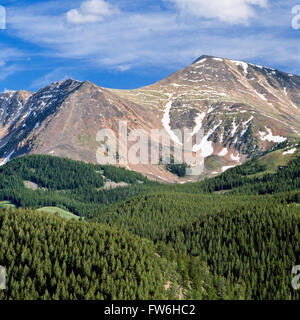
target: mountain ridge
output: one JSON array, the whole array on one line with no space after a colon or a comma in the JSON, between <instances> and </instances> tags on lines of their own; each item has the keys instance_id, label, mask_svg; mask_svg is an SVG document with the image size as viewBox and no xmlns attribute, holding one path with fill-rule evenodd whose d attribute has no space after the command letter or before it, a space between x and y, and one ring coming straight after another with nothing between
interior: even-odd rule
<instances>
[{"instance_id":1,"label":"mountain ridge","mask_svg":"<svg viewBox=\"0 0 300 320\"><path fill-rule=\"evenodd\" d=\"M270 68L245 62L204 55L196 60L189 66L152 85L132 90L120 90L100 87L88 81L81 82L71 79L53 83L35 93L23 93L23 99L16 113L4 114L10 107L13 111L19 102L4 103L4 94L0 94L0 155L3 164L15 157L25 154L39 153L70 157L72 159L95 163L97 146L96 135L101 128L110 128L116 133L117 124L120 120L128 122L129 131L142 128L150 138L150 129L165 129L172 139L176 139L173 130L187 128L195 130L204 129L204 138L199 145L194 146L194 151L201 151L206 163L204 174L210 175L220 173L231 167L241 164L252 156L260 154L276 144L289 140L293 141L298 139L300 135L300 77ZM155 179L171 182L182 181L165 170L163 165L134 165L128 164L127 168L141 172Z\"/></svg>"}]
</instances>

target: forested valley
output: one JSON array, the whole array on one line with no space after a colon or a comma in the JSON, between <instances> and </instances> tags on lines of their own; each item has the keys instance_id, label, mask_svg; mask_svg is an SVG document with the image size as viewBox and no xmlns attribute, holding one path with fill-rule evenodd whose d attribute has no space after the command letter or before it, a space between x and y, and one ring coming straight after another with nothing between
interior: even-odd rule
<instances>
[{"instance_id":1,"label":"forested valley","mask_svg":"<svg viewBox=\"0 0 300 320\"><path fill-rule=\"evenodd\" d=\"M275 173L264 173L264 168L257 160L253 159L214 178L198 182L179 185L160 184L149 180L138 173L115 167L96 165L55 157L35 155L15 159L0 168L0 255L0 265L7 267L7 289L0 292L0 299L225 299L300 299L300 292L292 288L292 267L300 264L300 157L293 158L286 166L278 168ZM71 214L79 219L61 217L50 212L47 208ZM117 185L113 188L106 188L107 183L112 181Z\"/></svg>"}]
</instances>

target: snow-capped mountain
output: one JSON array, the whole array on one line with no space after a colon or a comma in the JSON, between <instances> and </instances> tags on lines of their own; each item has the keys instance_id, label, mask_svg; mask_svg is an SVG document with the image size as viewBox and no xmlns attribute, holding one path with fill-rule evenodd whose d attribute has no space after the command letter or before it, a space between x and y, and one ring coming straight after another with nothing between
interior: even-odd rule
<instances>
[{"instance_id":1,"label":"snow-capped mountain","mask_svg":"<svg viewBox=\"0 0 300 320\"><path fill-rule=\"evenodd\" d=\"M201 146L202 154L206 160L206 167L208 171L221 172L244 161L248 158L270 148L275 144L291 139L292 140L299 138L300 132L300 77L291 74L287 74L274 69L249 63L207 56L202 56L188 67L175 73L163 80L153 85L135 90L112 90L116 93L136 103L148 106L152 110L160 109L162 122L166 129L194 128L201 128L205 129L205 135L198 150ZM164 119L168 119L168 126Z\"/></svg>"},{"instance_id":2,"label":"snow-capped mountain","mask_svg":"<svg viewBox=\"0 0 300 320\"><path fill-rule=\"evenodd\" d=\"M97 147L96 134L102 128L111 128L116 133L119 119L127 121L129 130L136 129L143 129L150 135L150 129L166 129L172 140L176 141L175 129L191 128L195 134L199 129L204 129L204 136L200 144L194 146L193 151L200 151L205 160L205 174L218 173L243 162L254 155L258 155L278 143L290 140L297 140L300 136L300 77L273 69L244 62L206 56L202 56L191 65L152 85L134 90L121 90L105 89L88 82L69 80L54 83L36 93L22 92L0 94L0 158L2 163L23 154L34 153L50 154L64 156L89 162L96 162L96 151ZM129 165L130 169L139 171L164 181L178 181L177 177L173 176L160 165Z\"/></svg>"}]
</instances>

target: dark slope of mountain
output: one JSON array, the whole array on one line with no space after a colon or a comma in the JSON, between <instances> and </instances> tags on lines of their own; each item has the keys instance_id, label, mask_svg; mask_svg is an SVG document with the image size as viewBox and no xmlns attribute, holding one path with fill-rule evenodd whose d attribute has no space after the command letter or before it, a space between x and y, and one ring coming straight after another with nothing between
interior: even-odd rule
<instances>
[{"instance_id":1,"label":"dark slope of mountain","mask_svg":"<svg viewBox=\"0 0 300 320\"><path fill-rule=\"evenodd\" d=\"M23 120L26 115L26 109L27 111L26 103L32 94L32 93L24 91L18 91L16 92L8 92L0 95L0 150L4 149L9 140L13 135L16 129L19 128ZM2 164L9 160L12 154L7 155Z\"/></svg>"},{"instance_id":2,"label":"dark slope of mountain","mask_svg":"<svg viewBox=\"0 0 300 320\"><path fill-rule=\"evenodd\" d=\"M32 94L32 93L24 91L18 91L14 92L8 92L0 95L0 118L1 130L1 134L8 129L8 125L14 124L24 113L25 108L24 107L26 103Z\"/></svg>"},{"instance_id":3,"label":"dark slope of mountain","mask_svg":"<svg viewBox=\"0 0 300 320\"><path fill-rule=\"evenodd\" d=\"M200 151L205 159L205 175L222 173L230 167L240 164L254 155L259 155L273 146L288 139L292 141L299 138L300 126L300 77L269 68L239 61L203 56L186 68L177 72L157 83L150 86L134 90L114 90L101 88L89 82L81 82L70 80L54 83L33 94L24 92L4 94L0 95L0 154L3 163L20 155L36 153L43 154L50 154L96 163L96 151L99 145L96 139L97 132L102 128L112 129L116 134L119 120L126 121L129 133L134 129L143 129L150 138L150 129L164 129L174 140L174 129L190 128L196 132L203 128L204 136L200 144L194 146L193 151ZM160 181L179 182L178 178L167 171L160 164L134 165L129 163L129 168L143 173ZM120 145L122 149L125 145L121 138ZM129 142L127 149L131 147L134 142Z\"/></svg>"},{"instance_id":4,"label":"dark slope of mountain","mask_svg":"<svg viewBox=\"0 0 300 320\"><path fill-rule=\"evenodd\" d=\"M6 143L0 148L0 155L3 164L13 158L26 154L48 154L66 157L91 163L96 163L96 151L100 145L96 140L96 135L100 129L111 129L118 136L119 121L126 121L129 132L134 129L142 129L150 135L150 128L158 128L162 126L156 115L144 107L123 99L108 90L99 87L87 81L82 83L71 79L61 82L57 82L42 89L30 97L24 107L25 113L18 126L0 135L0 139ZM172 179L173 175L165 171L165 175ZM126 144L122 141L118 141L121 147ZM161 171L157 167L157 172Z\"/></svg>"},{"instance_id":5,"label":"dark slope of mountain","mask_svg":"<svg viewBox=\"0 0 300 320\"><path fill-rule=\"evenodd\" d=\"M177 276L173 266L164 259L158 256L153 245L150 241L102 225L63 219L58 217L26 210L0 212L0 265L7 266L7 290L0 290L0 299L29 300L49 299L60 300L73 300L93 299L101 300L122 299L131 300L176 298L171 294L172 286L165 288L166 284Z\"/></svg>"}]
</instances>

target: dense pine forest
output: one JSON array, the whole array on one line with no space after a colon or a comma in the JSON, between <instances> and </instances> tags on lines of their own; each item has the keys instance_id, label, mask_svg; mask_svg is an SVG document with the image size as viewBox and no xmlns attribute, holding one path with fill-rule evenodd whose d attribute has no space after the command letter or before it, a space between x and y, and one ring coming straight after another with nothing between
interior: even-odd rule
<instances>
[{"instance_id":1,"label":"dense pine forest","mask_svg":"<svg viewBox=\"0 0 300 320\"><path fill-rule=\"evenodd\" d=\"M99 211L102 207L128 198L147 191L152 186L157 184L148 180L140 174L135 172L129 172L122 168L117 168L110 166L104 166L88 164L76 161L54 157L35 155L36 156L24 157L13 160L6 165L0 168L0 200L9 200L19 207L28 208L37 208L47 206L55 206L69 210L75 214L84 217L90 217ZM115 182L124 182L129 185L123 188L109 189L104 189L104 180L111 180ZM33 190L25 186L24 181L29 181L37 185L37 189Z\"/></svg>"},{"instance_id":2,"label":"dense pine forest","mask_svg":"<svg viewBox=\"0 0 300 320\"><path fill-rule=\"evenodd\" d=\"M8 290L0 291L0 298L9 299L146 299L166 299L168 292L164 289L164 285L171 276L176 277L176 274L164 259L158 257L151 242L105 226L72 220L66 220L52 215L37 213L27 210L0 212L0 235L1 239L0 264L8 267Z\"/></svg>"},{"instance_id":3,"label":"dense pine forest","mask_svg":"<svg viewBox=\"0 0 300 320\"><path fill-rule=\"evenodd\" d=\"M300 292L292 289L292 267L300 264L300 157L293 157L286 166L279 166L274 173L267 172L257 158L253 159L214 178L194 183L179 185L160 184L149 180L137 173L114 167L89 164L55 157L35 155L16 159L0 168L0 204L4 208L0 212L0 264L7 267L8 277L7 290L0 291L0 299L255 299L300 299ZM44 209L48 207L78 216L79 220L62 218ZM114 188L106 187L113 182Z\"/></svg>"}]
</instances>

